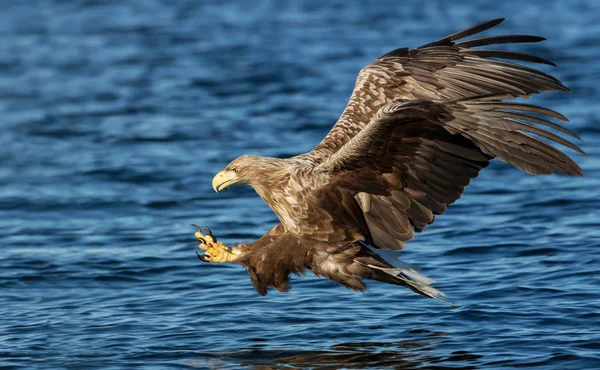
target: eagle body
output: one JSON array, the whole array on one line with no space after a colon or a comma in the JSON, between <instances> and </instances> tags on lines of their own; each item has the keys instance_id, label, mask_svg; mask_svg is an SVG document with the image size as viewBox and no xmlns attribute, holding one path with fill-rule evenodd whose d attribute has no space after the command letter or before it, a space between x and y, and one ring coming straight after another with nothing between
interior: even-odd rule
<instances>
[{"instance_id":1,"label":"eagle body","mask_svg":"<svg viewBox=\"0 0 600 370\"><path fill-rule=\"evenodd\" d=\"M391 264L377 253L378 249L399 250L461 196L466 186L495 157L531 174L548 174L556 172L568 175L583 175L576 162L547 142L557 143L584 154L581 149L552 130L578 139L577 135L555 121L568 121L564 116L547 108L516 102L512 99L547 91L569 91L560 81L548 74L509 60L553 64L534 55L478 47L509 43L538 42L544 38L527 35L508 35L463 39L493 27L503 20L499 19L474 26L415 49L400 48L383 55L360 71L351 97L344 111L329 133L312 151L290 158L272 158L244 155L234 160L212 180L216 192L234 184L249 184L273 210L280 222L256 242L230 248L197 232L206 253L201 259L212 262L234 262L246 267L256 290L264 296L270 286L282 291L289 290L289 274L303 274L307 269L357 291L365 290L364 278L403 286L428 297L442 300L443 293L431 286L432 280L420 274L412 266Z\"/></svg>"}]
</instances>

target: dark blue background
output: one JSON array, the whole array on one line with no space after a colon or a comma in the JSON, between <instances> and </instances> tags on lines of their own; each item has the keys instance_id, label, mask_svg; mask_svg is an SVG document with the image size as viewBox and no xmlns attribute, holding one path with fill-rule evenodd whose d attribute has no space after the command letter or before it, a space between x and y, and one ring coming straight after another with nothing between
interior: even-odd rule
<instances>
[{"instance_id":1,"label":"dark blue background","mask_svg":"<svg viewBox=\"0 0 600 370\"><path fill-rule=\"evenodd\" d=\"M0 24L0 368L117 368L305 366L400 368L430 367L489 368L524 366L546 368L598 368L600 361L600 276L600 170L599 153L600 14L597 1L378 1L374 2L192 1L3 1ZM240 153L288 157L311 149L327 132L345 106L360 68L392 48L421 45L473 24L498 17L509 18L491 33L527 33L548 37L548 42L517 47L555 61L560 68L540 67L562 79L574 92L549 94L532 100L564 113L572 120L567 126L581 136L588 158L569 151L585 171L585 178L529 176L496 161L473 182L462 199L407 246L402 259L420 266L459 307L451 308L394 286L373 283L366 294L357 294L313 275L293 279L294 290L287 294L273 292L263 299L254 292L243 267L204 265L195 258L191 222L209 227L228 244L255 240L277 221L271 211L249 188L238 187L218 195L209 187L213 175Z\"/></svg>"}]
</instances>

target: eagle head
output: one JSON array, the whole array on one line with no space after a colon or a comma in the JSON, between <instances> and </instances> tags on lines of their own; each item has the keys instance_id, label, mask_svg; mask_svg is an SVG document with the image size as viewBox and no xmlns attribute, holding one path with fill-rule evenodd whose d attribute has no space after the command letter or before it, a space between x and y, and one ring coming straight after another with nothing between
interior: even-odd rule
<instances>
[{"instance_id":1,"label":"eagle head","mask_svg":"<svg viewBox=\"0 0 600 370\"><path fill-rule=\"evenodd\" d=\"M225 169L216 174L212 181L212 187L217 192L221 191L233 184L249 184L252 179L251 173L253 172L254 164L254 156L247 155L243 155L234 160L225 167Z\"/></svg>"},{"instance_id":2,"label":"eagle head","mask_svg":"<svg viewBox=\"0 0 600 370\"><path fill-rule=\"evenodd\" d=\"M225 169L216 174L212 181L213 189L218 192L223 190L233 184L246 184L250 185L256 189L266 185L281 177L280 175L286 173L287 164L284 160L275 158L254 156L250 155L242 155L234 160L224 168Z\"/></svg>"}]
</instances>

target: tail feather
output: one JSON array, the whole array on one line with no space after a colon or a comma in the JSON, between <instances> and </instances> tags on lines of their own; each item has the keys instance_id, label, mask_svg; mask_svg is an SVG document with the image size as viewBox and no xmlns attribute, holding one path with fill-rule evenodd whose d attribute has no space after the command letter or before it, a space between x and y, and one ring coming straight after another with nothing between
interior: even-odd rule
<instances>
[{"instance_id":1,"label":"tail feather","mask_svg":"<svg viewBox=\"0 0 600 370\"><path fill-rule=\"evenodd\" d=\"M354 262L370 269L371 273L368 277L380 281L404 286L424 296L438 300L452 306L459 306L443 298L445 294L439 290L431 286L436 281L418 272L418 267L402 261L398 259L399 255L397 251L392 251L376 249L363 241L357 242L363 247L362 252L367 254L357 258L354 258Z\"/></svg>"},{"instance_id":2,"label":"tail feather","mask_svg":"<svg viewBox=\"0 0 600 370\"><path fill-rule=\"evenodd\" d=\"M387 278L391 279L393 283L405 286L418 293L445 303L452 306L459 306L443 298L445 294L439 290L431 286L436 281L426 276L421 274L412 268L385 268L370 264L362 264L368 267L385 273Z\"/></svg>"}]
</instances>

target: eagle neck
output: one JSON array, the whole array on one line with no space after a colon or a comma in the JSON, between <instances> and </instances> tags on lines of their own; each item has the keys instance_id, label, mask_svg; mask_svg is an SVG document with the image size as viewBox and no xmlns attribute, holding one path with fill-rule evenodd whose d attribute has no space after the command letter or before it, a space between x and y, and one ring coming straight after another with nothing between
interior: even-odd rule
<instances>
[{"instance_id":1,"label":"eagle neck","mask_svg":"<svg viewBox=\"0 0 600 370\"><path fill-rule=\"evenodd\" d=\"M257 193L271 208L279 219L285 230L293 232L298 226L298 215L296 211L298 209L299 199L298 190L302 189L297 182L302 169L292 165L285 166L278 171L271 171L263 176L260 182L252 185Z\"/></svg>"}]
</instances>

